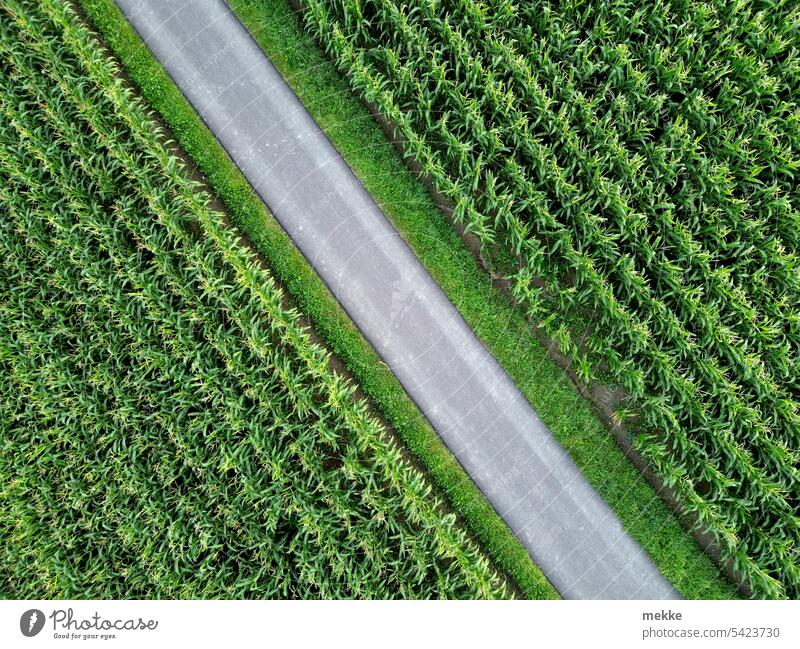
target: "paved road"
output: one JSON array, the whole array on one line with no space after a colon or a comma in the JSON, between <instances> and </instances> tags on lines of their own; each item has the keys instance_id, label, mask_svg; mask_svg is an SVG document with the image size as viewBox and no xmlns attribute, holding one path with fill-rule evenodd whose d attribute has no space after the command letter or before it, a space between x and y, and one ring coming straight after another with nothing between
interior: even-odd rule
<instances>
[{"instance_id":1,"label":"paved road","mask_svg":"<svg viewBox=\"0 0 800 649\"><path fill-rule=\"evenodd\" d=\"M568 598L676 598L677 594L587 481L395 230L308 113L223 0L116 0L121 9L244 173L269 208L446 443L561 594Z\"/></svg>"}]
</instances>

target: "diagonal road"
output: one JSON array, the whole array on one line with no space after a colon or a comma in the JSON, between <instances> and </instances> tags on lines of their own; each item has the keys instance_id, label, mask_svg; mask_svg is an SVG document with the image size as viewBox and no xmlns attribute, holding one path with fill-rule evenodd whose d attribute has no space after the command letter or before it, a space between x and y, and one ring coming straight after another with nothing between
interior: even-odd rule
<instances>
[{"instance_id":1,"label":"diagonal road","mask_svg":"<svg viewBox=\"0 0 800 649\"><path fill-rule=\"evenodd\" d=\"M395 230L291 90L223 0L116 0L118 5L339 302L393 372L474 481L512 529L559 592L566 598L674 598L678 595L588 482Z\"/></svg>"}]
</instances>

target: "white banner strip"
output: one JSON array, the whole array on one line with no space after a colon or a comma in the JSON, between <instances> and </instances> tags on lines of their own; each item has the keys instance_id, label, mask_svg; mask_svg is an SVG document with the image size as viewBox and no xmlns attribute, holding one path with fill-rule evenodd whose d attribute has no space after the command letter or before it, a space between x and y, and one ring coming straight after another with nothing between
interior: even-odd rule
<instances>
[{"instance_id":1,"label":"white banner strip","mask_svg":"<svg viewBox=\"0 0 800 649\"><path fill-rule=\"evenodd\" d=\"M735 601L731 602L686 601L663 604L647 601L621 602L403 602L269 601L265 602L185 601L1 601L0 606L0 647L81 647L102 645L121 649L125 647L236 647L256 644L261 647L322 647L326 649L459 647L605 647L688 646L701 647L800 647L800 602Z\"/></svg>"}]
</instances>

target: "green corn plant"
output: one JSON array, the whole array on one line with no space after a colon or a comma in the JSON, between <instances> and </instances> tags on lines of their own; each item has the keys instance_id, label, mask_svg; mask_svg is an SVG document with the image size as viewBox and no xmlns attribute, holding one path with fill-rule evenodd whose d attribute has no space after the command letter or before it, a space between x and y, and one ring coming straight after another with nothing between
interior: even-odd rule
<instances>
[{"instance_id":1,"label":"green corn plant","mask_svg":"<svg viewBox=\"0 0 800 649\"><path fill-rule=\"evenodd\" d=\"M313 343L270 276L251 257L167 150L145 111L121 84L115 70L66 3L9 1L0 5L0 135L1 283L0 366L4 417L2 437L4 588L20 596L179 597L503 597L509 595L497 575L377 421L346 380L330 371L328 353Z\"/></svg>"},{"instance_id":2,"label":"green corn plant","mask_svg":"<svg viewBox=\"0 0 800 649\"><path fill-rule=\"evenodd\" d=\"M530 318L573 362L584 382L607 377L627 390L626 412L636 413L637 445L702 526L714 534L725 558L732 560L759 597L791 596L797 592L800 413L798 409L798 259L793 152L799 143L792 81L798 71L796 57L774 58L796 43L797 9L785 4L767 16L723 1L674 6L664 0L635 8L622 0L591 8L582 3L476 3L457 0L376 0L323 2L304 2L306 25L336 61L354 88L394 123L407 155L415 159L438 191L452 201L455 218L479 238L485 254L502 245L520 261L510 278L514 295Z\"/></svg>"}]
</instances>

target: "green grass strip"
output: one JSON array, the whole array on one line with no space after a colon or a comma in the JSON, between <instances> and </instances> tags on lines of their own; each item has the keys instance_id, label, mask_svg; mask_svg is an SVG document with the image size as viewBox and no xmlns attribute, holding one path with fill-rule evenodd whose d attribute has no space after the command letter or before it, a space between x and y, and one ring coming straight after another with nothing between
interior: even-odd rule
<instances>
[{"instance_id":1,"label":"green grass strip","mask_svg":"<svg viewBox=\"0 0 800 649\"><path fill-rule=\"evenodd\" d=\"M244 23L407 242L523 393L593 486L612 507L632 536L645 548L663 573L686 598L738 598L738 593L622 451L609 431L560 368L552 361L520 311L496 288L417 178L405 164L380 127L305 30L298 15L285 0L227 0Z\"/></svg>"},{"instance_id":2,"label":"green grass strip","mask_svg":"<svg viewBox=\"0 0 800 649\"><path fill-rule=\"evenodd\" d=\"M292 296L300 310L311 318L315 330L345 364L383 416L423 465L487 553L513 581L525 597L533 599L557 598L558 594L519 542L464 471L407 395L400 384L359 332L266 208L238 169L111 0L79 0L83 10L120 61L147 101L161 116L182 148L192 159L218 197L222 200L236 226L240 228L267 260L273 273ZM303 38L309 53L317 51L293 22L296 38ZM412 177L406 173L404 185L419 196ZM334 71L325 61L319 60L328 68L319 70L328 78ZM380 174L380 162L376 159L372 174ZM337 121L337 112L328 117Z\"/></svg>"}]
</instances>

